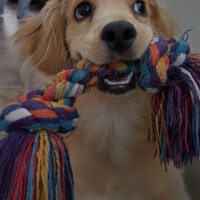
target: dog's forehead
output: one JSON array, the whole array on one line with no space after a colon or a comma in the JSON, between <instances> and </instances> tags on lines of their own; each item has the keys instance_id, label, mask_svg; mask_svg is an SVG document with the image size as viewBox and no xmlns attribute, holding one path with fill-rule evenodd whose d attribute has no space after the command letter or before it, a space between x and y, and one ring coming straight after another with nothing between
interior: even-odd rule
<instances>
[{"instance_id":1,"label":"dog's forehead","mask_svg":"<svg viewBox=\"0 0 200 200\"><path fill-rule=\"evenodd\" d=\"M97 4L95 5L102 4L114 4L112 5L121 4L131 4L135 2L137 0L90 0L89 2L93 4ZM81 0L67 0L67 2L71 5L77 5L85 1ZM156 0L141 0L144 2L148 4L149 3L156 4Z\"/></svg>"},{"instance_id":2,"label":"dog's forehead","mask_svg":"<svg viewBox=\"0 0 200 200\"><path fill-rule=\"evenodd\" d=\"M131 8L137 0L90 0L88 1L92 6L93 10L93 14L91 19L102 19L102 15L104 18L109 17L116 17L121 20L125 18L123 17L129 18L129 22L132 18L133 20L133 13L131 9ZM74 10L82 3L87 1L81 0L64 0L66 4L67 1L67 6L65 6L65 8L67 11L66 13L68 18L72 18ZM143 1L145 4L147 16L150 16L152 12L151 5L157 5L156 0L140 0ZM95 23L94 21L96 20L93 20L94 24Z\"/></svg>"},{"instance_id":3,"label":"dog's forehead","mask_svg":"<svg viewBox=\"0 0 200 200\"><path fill-rule=\"evenodd\" d=\"M94 16L98 18L98 17L105 16L106 18L107 14L109 16L115 12L117 12L119 16L121 12L122 15L132 15L131 7L133 7L134 3L138 0L90 0L88 1L92 6L94 10ZM67 12L66 13L69 18L71 18L73 14L72 14L75 10L81 3L86 2L85 0L64 0L64 2L62 2L66 5L62 8L67 10ZM146 6L146 10L148 15L151 15L152 11L151 12L152 8L151 6L153 5L157 6L157 0L140 0L144 2Z\"/></svg>"}]
</instances>

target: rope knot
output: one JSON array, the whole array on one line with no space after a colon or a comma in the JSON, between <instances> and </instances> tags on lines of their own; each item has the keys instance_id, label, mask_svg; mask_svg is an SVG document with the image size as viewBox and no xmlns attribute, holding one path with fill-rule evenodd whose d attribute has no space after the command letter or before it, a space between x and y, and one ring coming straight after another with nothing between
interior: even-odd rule
<instances>
[{"instance_id":1,"label":"rope knot","mask_svg":"<svg viewBox=\"0 0 200 200\"><path fill-rule=\"evenodd\" d=\"M76 110L72 105L74 104L74 99L68 102L69 106L62 104L59 101L65 100L62 98L57 102L52 100L54 96L58 97L62 97L62 94L57 92L56 90L52 90L51 86L46 92L39 90L30 92L26 95L22 96L18 102L8 105L2 112L0 124L3 130L9 133L15 130L28 130L32 132L37 131L43 129L47 130L51 132L57 132L64 133L68 132L72 130L76 127L79 120L79 116ZM51 99L47 98L47 92L53 92ZM58 83L58 91L60 86Z\"/></svg>"},{"instance_id":2,"label":"rope knot","mask_svg":"<svg viewBox=\"0 0 200 200\"><path fill-rule=\"evenodd\" d=\"M140 66L140 70L141 74L138 80L138 83L140 87L149 92L156 92L160 91L165 84L166 84L168 71L173 67L179 67L185 63L186 63L188 54L190 53L190 48L187 42L181 38L178 38L174 37L168 40L165 40L161 37L156 36L152 40L150 45L144 54L141 59Z\"/></svg>"}]
</instances>

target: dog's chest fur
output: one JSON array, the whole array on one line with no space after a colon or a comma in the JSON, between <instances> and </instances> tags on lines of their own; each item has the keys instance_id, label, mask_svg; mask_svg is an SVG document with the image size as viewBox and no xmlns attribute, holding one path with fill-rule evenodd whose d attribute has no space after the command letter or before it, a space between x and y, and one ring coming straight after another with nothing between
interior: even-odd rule
<instances>
[{"instance_id":1,"label":"dog's chest fur","mask_svg":"<svg viewBox=\"0 0 200 200\"><path fill-rule=\"evenodd\" d=\"M80 126L76 129L67 141L74 175L75 185L75 199L82 200L110 200L114 199L141 200L189 200L184 190L184 186L181 175L181 172L169 167L167 174L157 160L153 158L154 150L154 146L147 143L146 136L149 124L150 108L150 96L139 89L136 89L126 96L121 96L117 97L101 93L94 89L91 92L78 98L76 105L80 114L81 118Z\"/></svg>"}]
</instances>

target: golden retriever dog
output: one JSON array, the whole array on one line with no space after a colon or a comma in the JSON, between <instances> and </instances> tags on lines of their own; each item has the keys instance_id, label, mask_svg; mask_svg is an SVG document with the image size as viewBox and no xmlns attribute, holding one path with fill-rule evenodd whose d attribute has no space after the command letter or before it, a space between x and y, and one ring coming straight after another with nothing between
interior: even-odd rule
<instances>
[{"instance_id":1,"label":"golden retriever dog","mask_svg":"<svg viewBox=\"0 0 200 200\"><path fill-rule=\"evenodd\" d=\"M158 159L154 159L155 146L147 143L146 137L149 125L150 95L131 85L131 76L121 78L126 82L121 80L111 81L105 79L100 87L91 89L90 93L85 94L78 98L76 104L81 117L80 125L66 141L70 153L75 185L75 199L80 200L189 200L182 177L182 171L169 165L167 173ZM119 60L138 60L144 52L154 35L160 35L167 37L173 35L173 29L171 21L167 16L167 12L160 8L155 0L90 0L86 1L80 0L50 0L42 10L38 16L28 19L16 34L16 41L22 43L22 55L26 57L24 69L29 65L48 75L53 75L60 71L72 59L85 58L97 64L104 64Z\"/></svg>"}]
</instances>

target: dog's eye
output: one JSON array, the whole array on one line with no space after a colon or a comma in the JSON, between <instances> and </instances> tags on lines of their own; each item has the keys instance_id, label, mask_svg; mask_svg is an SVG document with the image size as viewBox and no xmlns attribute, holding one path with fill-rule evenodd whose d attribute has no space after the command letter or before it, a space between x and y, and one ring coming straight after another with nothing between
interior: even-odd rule
<instances>
[{"instance_id":1,"label":"dog's eye","mask_svg":"<svg viewBox=\"0 0 200 200\"><path fill-rule=\"evenodd\" d=\"M143 1L136 1L133 6L134 12L140 15L146 16L144 15L146 15L146 11L145 4Z\"/></svg>"},{"instance_id":2,"label":"dog's eye","mask_svg":"<svg viewBox=\"0 0 200 200\"><path fill-rule=\"evenodd\" d=\"M78 21L80 21L84 19L90 15L92 10L91 7L90 3L88 2L84 2L80 4L75 10L75 19Z\"/></svg>"}]
</instances>

